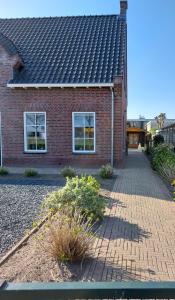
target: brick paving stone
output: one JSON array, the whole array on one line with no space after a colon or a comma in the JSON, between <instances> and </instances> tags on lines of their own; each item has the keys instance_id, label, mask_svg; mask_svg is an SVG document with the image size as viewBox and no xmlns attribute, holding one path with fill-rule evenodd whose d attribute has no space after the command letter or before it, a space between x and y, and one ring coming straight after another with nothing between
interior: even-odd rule
<instances>
[{"instance_id":1,"label":"brick paving stone","mask_svg":"<svg viewBox=\"0 0 175 300\"><path fill-rule=\"evenodd\" d=\"M110 205L106 208L106 215L99 232L98 237L94 246L94 259L84 266L85 270L83 280L95 281L128 280L151 280L155 281L164 280L175 280L175 204L172 200L168 190L164 183L155 172L153 172L147 159L144 154L138 151L130 151L127 160L125 169L118 170L118 176L114 185L113 191L111 193Z\"/></svg>"}]
</instances>

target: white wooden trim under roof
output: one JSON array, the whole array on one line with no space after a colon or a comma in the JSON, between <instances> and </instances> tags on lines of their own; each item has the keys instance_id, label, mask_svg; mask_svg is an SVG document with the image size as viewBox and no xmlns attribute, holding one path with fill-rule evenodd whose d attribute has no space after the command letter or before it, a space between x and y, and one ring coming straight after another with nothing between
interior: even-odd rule
<instances>
[{"instance_id":1,"label":"white wooden trim under roof","mask_svg":"<svg viewBox=\"0 0 175 300\"><path fill-rule=\"evenodd\" d=\"M100 87L98 88L107 87L112 87L115 85L112 83L76 83L68 83L64 84L58 83L49 84L45 83L32 84L23 84L7 83L7 87L12 88L25 88L23 89L30 88L65 88L81 88Z\"/></svg>"}]
</instances>

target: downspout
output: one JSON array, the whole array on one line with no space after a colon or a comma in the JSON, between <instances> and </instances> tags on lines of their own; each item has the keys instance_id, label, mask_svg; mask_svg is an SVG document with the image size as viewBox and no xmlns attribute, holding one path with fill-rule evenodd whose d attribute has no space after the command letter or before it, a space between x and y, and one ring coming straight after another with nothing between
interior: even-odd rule
<instances>
[{"instance_id":1,"label":"downspout","mask_svg":"<svg viewBox=\"0 0 175 300\"><path fill-rule=\"evenodd\" d=\"M111 86L111 165L113 168L114 164L114 90Z\"/></svg>"}]
</instances>

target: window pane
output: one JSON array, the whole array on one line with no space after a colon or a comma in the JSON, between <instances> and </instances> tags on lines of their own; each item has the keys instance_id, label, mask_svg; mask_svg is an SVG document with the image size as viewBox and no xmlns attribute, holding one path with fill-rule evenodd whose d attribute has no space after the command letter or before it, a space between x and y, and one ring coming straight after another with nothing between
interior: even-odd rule
<instances>
[{"instance_id":1,"label":"window pane","mask_svg":"<svg viewBox=\"0 0 175 300\"><path fill-rule=\"evenodd\" d=\"M88 151L93 151L94 149L94 139L86 139L85 142L85 150Z\"/></svg>"},{"instance_id":2,"label":"window pane","mask_svg":"<svg viewBox=\"0 0 175 300\"><path fill-rule=\"evenodd\" d=\"M94 129L95 123L94 113L90 113L86 112L88 113L78 113L74 114L74 127L75 125L74 132L74 139L75 151L94 151L94 141L95 127Z\"/></svg>"},{"instance_id":3,"label":"window pane","mask_svg":"<svg viewBox=\"0 0 175 300\"><path fill-rule=\"evenodd\" d=\"M94 138L94 128L90 128L86 127L85 130L85 137L88 138Z\"/></svg>"},{"instance_id":4,"label":"window pane","mask_svg":"<svg viewBox=\"0 0 175 300\"><path fill-rule=\"evenodd\" d=\"M26 125L35 125L35 114L33 114L29 113L31 114L26 114Z\"/></svg>"},{"instance_id":5,"label":"window pane","mask_svg":"<svg viewBox=\"0 0 175 300\"><path fill-rule=\"evenodd\" d=\"M45 125L45 114L41 114L37 113L36 116L36 124L39 125Z\"/></svg>"},{"instance_id":6,"label":"window pane","mask_svg":"<svg viewBox=\"0 0 175 300\"><path fill-rule=\"evenodd\" d=\"M42 150L46 150L46 137L45 118L45 114L41 113L27 113L26 116L26 129L25 127L26 133L26 144L27 150L33 151ZM37 123L38 125L38 126L36 125Z\"/></svg>"},{"instance_id":7,"label":"window pane","mask_svg":"<svg viewBox=\"0 0 175 300\"><path fill-rule=\"evenodd\" d=\"M83 151L84 149L84 139L75 139L75 150L79 151Z\"/></svg>"},{"instance_id":8,"label":"window pane","mask_svg":"<svg viewBox=\"0 0 175 300\"><path fill-rule=\"evenodd\" d=\"M84 128L78 127L76 127L75 130L75 138L84 138Z\"/></svg>"},{"instance_id":9,"label":"window pane","mask_svg":"<svg viewBox=\"0 0 175 300\"><path fill-rule=\"evenodd\" d=\"M36 127L34 126L27 126L26 131L27 129L27 137L35 137L36 135Z\"/></svg>"},{"instance_id":10,"label":"window pane","mask_svg":"<svg viewBox=\"0 0 175 300\"><path fill-rule=\"evenodd\" d=\"M45 126L37 126L37 150L45 150Z\"/></svg>"},{"instance_id":11,"label":"window pane","mask_svg":"<svg viewBox=\"0 0 175 300\"><path fill-rule=\"evenodd\" d=\"M36 150L36 138L35 137L33 138L29 138L31 137L27 138L27 150Z\"/></svg>"},{"instance_id":12,"label":"window pane","mask_svg":"<svg viewBox=\"0 0 175 300\"><path fill-rule=\"evenodd\" d=\"M94 116L91 114L87 115L85 117L85 127L94 127Z\"/></svg>"},{"instance_id":13,"label":"window pane","mask_svg":"<svg viewBox=\"0 0 175 300\"><path fill-rule=\"evenodd\" d=\"M84 127L84 115L82 114L77 115L79 114L75 114L74 117L74 126L77 127Z\"/></svg>"},{"instance_id":14,"label":"window pane","mask_svg":"<svg viewBox=\"0 0 175 300\"><path fill-rule=\"evenodd\" d=\"M45 139L37 138L37 150L45 150Z\"/></svg>"},{"instance_id":15,"label":"window pane","mask_svg":"<svg viewBox=\"0 0 175 300\"><path fill-rule=\"evenodd\" d=\"M41 138L45 139L45 127L43 126L37 126L37 138Z\"/></svg>"}]
</instances>

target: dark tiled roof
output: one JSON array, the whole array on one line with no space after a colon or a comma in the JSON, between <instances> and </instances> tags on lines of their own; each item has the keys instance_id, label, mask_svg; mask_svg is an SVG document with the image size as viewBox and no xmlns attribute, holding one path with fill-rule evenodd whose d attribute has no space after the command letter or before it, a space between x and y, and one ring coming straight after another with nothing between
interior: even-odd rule
<instances>
[{"instance_id":1,"label":"dark tiled roof","mask_svg":"<svg viewBox=\"0 0 175 300\"><path fill-rule=\"evenodd\" d=\"M12 52L17 50L24 63L24 68L15 74L15 78L10 82L17 83L108 83L112 82L114 76L122 74L124 66L124 61L126 50L126 23L124 19L117 15L105 15L103 16L89 16L67 17L34 18L14 19L0 19L0 32L9 39L9 47Z\"/></svg>"},{"instance_id":2,"label":"dark tiled roof","mask_svg":"<svg viewBox=\"0 0 175 300\"><path fill-rule=\"evenodd\" d=\"M0 31L0 45L1 45L5 48L9 55L14 55L18 54L18 52L13 42L3 34Z\"/></svg>"}]
</instances>

